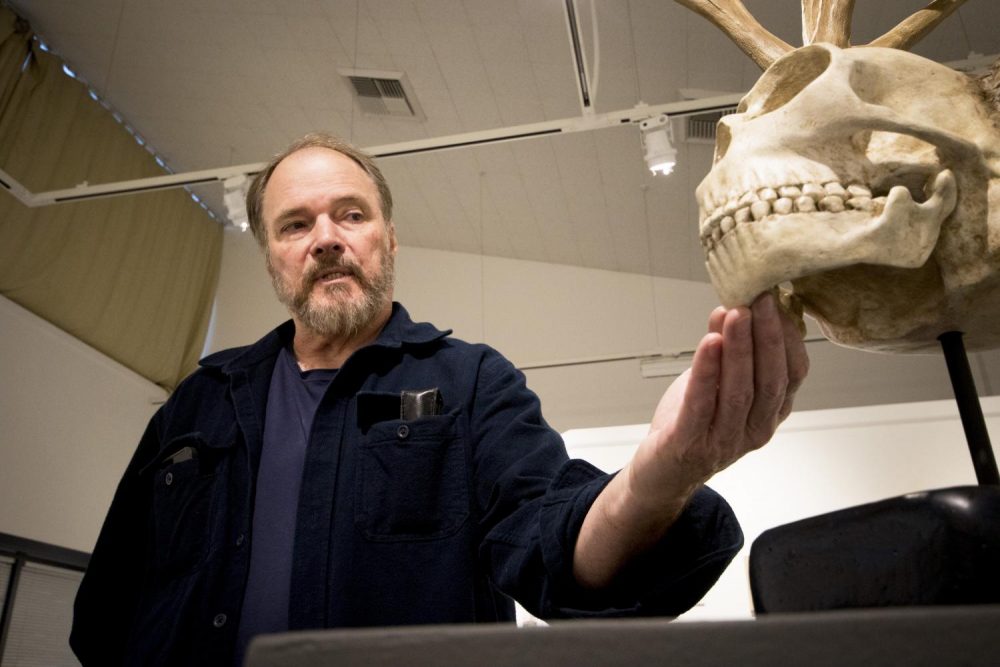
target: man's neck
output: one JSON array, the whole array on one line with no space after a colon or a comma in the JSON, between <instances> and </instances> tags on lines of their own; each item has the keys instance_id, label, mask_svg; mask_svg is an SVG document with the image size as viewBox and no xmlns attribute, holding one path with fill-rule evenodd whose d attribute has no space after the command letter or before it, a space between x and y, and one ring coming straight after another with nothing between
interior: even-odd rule
<instances>
[{"instance_id":1,"label":"man's neck","mask_svg":"<svg viewBox=\"0 0 1000 667\"><path fill-rule=\"evenodd\" d=\"M298 364L301 370L326 369L339 369L355 351L374 342L391 315L391 304L384 311L354 336L331 336L314 331L306 327L294 317L296 329L293 341L293 350Z\"/></svg>"}]
</instances>

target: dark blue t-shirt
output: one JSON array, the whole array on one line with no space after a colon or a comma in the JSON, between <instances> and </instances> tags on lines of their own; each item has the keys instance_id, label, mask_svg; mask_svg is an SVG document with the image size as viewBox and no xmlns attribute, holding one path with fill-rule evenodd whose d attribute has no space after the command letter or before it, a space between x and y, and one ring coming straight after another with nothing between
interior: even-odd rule
<instances>
[{"instance_id":1,"label":"dark blue t-shirt","mask_svg":"<svg viewBox=\"0 0 1000 667\"><path fill-rule=\"evenodd\" d=\"M292 350L286 346L279 353L271 379L266 410L262 450L255 493L249 573L240 620L235 665L241 665L249 640L258 634L284 631L288 629L288 604L297 511L305 456L316 408L337 371L333 369L300 370Z\"/></svg>"}]
</instances>

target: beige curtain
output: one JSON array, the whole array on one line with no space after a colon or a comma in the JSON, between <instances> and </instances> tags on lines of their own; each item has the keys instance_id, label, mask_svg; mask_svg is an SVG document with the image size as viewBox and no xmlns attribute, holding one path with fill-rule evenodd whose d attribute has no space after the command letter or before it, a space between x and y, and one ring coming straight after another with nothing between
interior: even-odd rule
<instances>
[{"instance_id":1,"label":"beige curtain","mask_svg":"<svg viewBox=\"0 0 1000 667\"><path fill-rule=\"evenodd\" d=\"M223 230L181 188L28 209L8 193L0 193L0 293L168 390L195 368L206 334L220 263ZM63 74L60 61L39 49L25 26L6 7L0 12L0 167L33 192L162 175L152 156L75 80ZM29 66L22 68L30 51Z\"/></svg>"}]
</instances>

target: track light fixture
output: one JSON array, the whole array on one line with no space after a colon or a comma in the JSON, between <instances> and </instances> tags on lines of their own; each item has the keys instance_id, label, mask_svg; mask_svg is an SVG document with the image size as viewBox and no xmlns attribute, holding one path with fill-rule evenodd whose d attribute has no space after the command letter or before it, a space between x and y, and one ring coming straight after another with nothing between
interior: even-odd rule
<instances>
[{"instance_id":1,"label":"track light fixture","mask_svg":"<svg viewBox=\"0 0 1000 667\"><path fill-rule=\"evenodd\" d=\"M672 172L676 163L677 152L672 143L672 128L669 117L665 113L639 122L645 160L650 171L655 174L660 173L667 175Z\"/></svg>"},{"instance_id":2,"label":"track light fixture","mask_svg":"<svg viewBox=\"0 0 1000 667\"><path fill-rule=\"evenodd\" d=\"M250 182L250 178L244 174L228 178L223 181L224 189L224 201L228 218L231 224L242 231L246 231L248 227L248 216L245 205L245 199Z\"/></svg>"}]
</instances>

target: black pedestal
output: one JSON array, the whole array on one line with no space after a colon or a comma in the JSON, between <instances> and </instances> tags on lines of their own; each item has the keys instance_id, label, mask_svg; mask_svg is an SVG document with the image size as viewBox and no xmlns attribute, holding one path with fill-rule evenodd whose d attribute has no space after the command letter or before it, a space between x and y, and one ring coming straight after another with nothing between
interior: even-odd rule
<instances>
[{"instance_id":1,"label":"black pedestal","mask_svg":"<svg viewBox=\"0 0 1000 667\"><path fill-rule=\"evenodd\" d=\"M960 487L915 493L825 514L768 530L753 542L750 558L750 582L756 613L809 611L874 607L1000 603L1000 477L962 339L962 332L952 331L939 336L979 487Z\"/></svg>"},{"instance_id":2,"label":"black pedestal","mask_svg":"<svg viewBox=\"0 0 1000 667\"><path fill-rule=\"evenodd\" d=\"M750 582L756 613L809 611L871 607L1000 603L1000 486L966 486L922 492L858 506L787 524L764 532L753 543L750 556Z\"/></svg>"}]
</instances>

